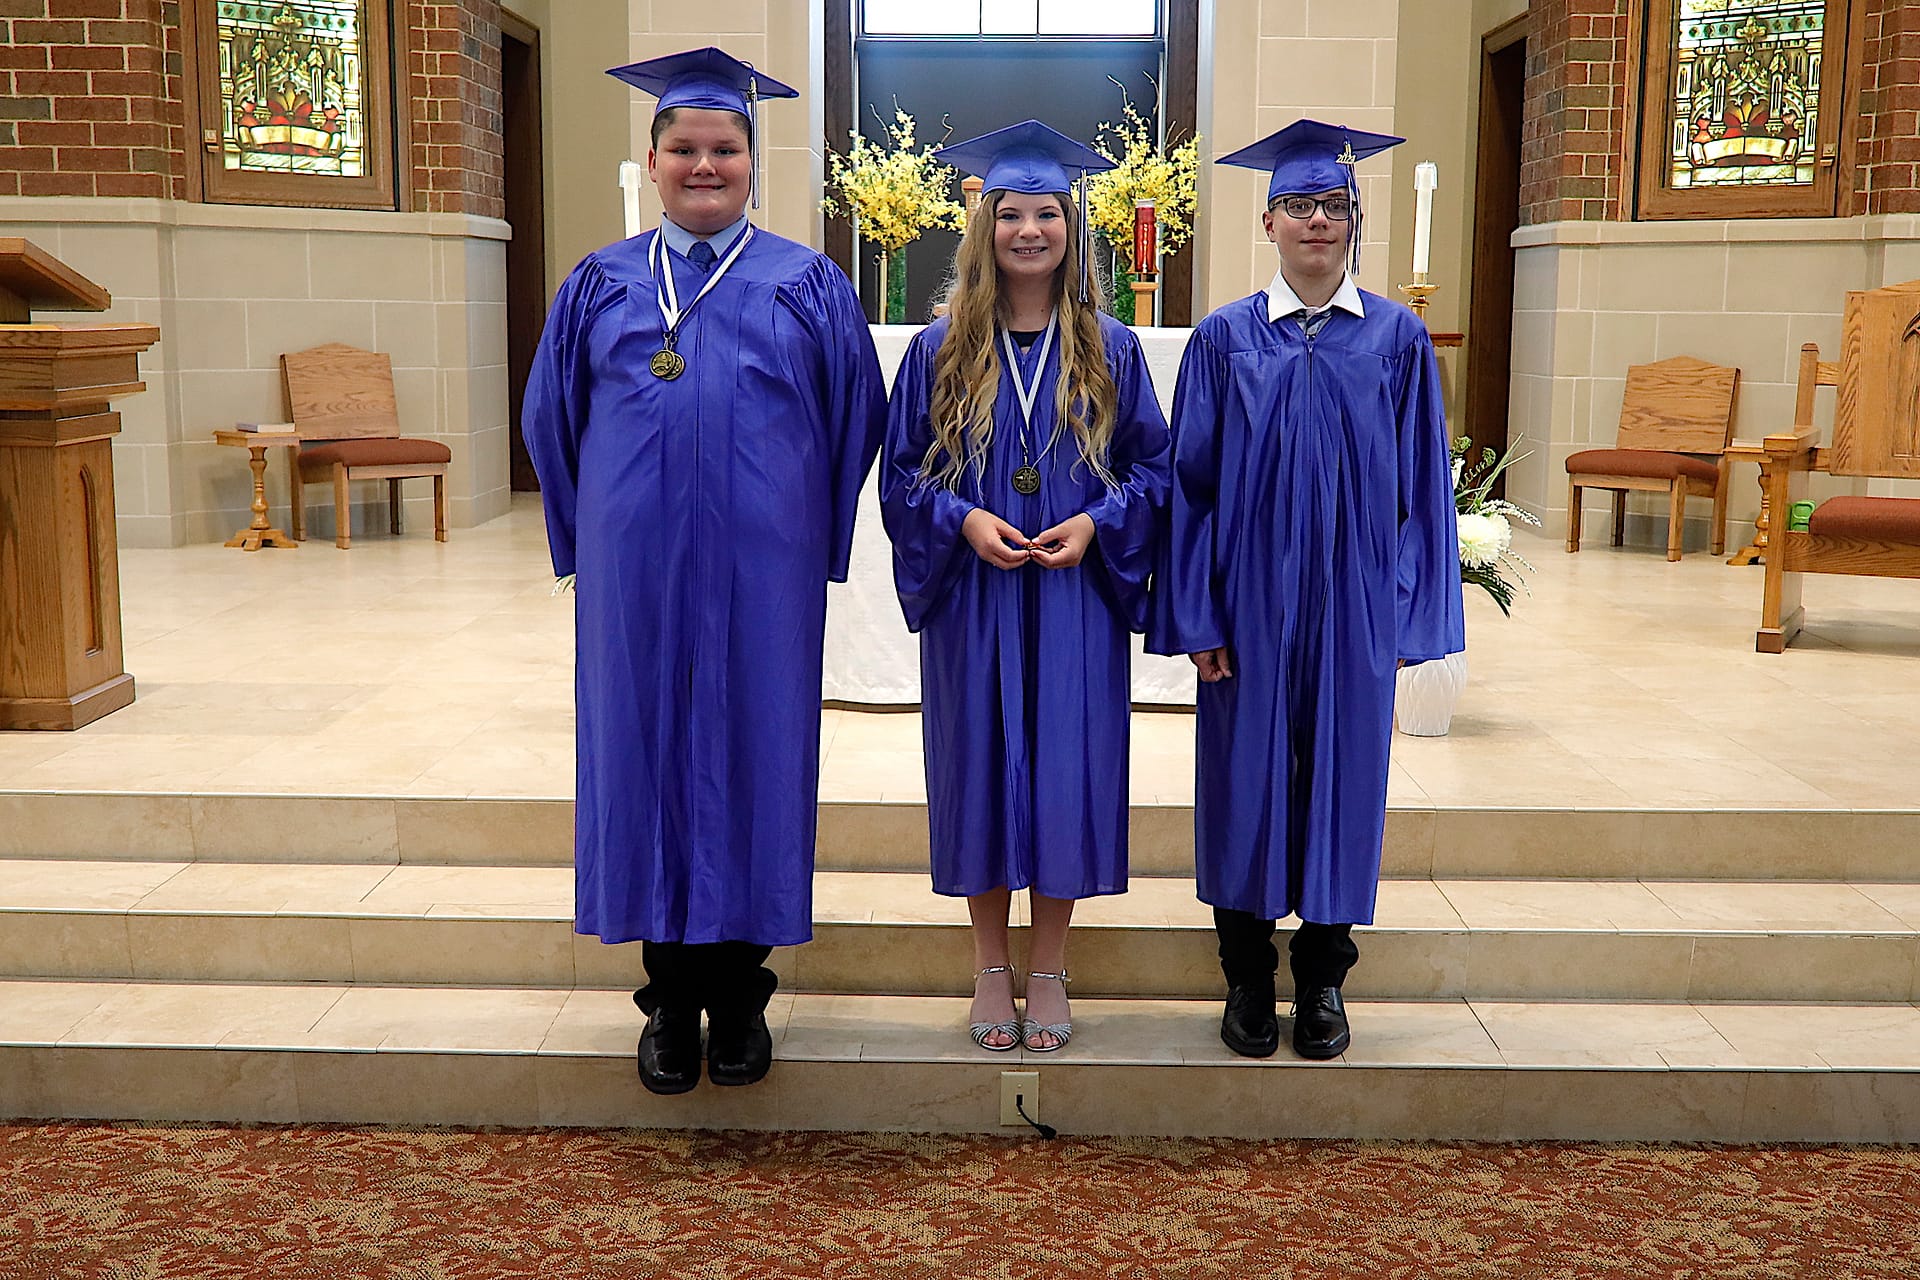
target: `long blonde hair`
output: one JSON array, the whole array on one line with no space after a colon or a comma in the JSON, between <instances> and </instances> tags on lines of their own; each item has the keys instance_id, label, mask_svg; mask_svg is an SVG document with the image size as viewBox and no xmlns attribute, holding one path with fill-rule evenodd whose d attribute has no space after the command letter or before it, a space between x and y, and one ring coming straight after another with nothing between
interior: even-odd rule
<instances>
[{"instance_id":1,"label":"long blonde hair","mask_svg":"<svg viewBox=\"0 0 1920 1280\"><path fill-rule=\"evenodd\" d=\"M994 410L1001 378L998 330L1005 320L995 255L995 222L1004 192L995 191L982 200L970 219L957 254L948 314L951 324L936 357L930 408L933 440L920 467L923 480L954 490L967 470L981 477L994 432ZM1059 196L1068 231L1065 260L1053 279L1054 303L1059 312L1059 376L1056 383L1054 434L1070 428L1077 439L1081 461L1109 487L1117 483L1106 464L1117 415L1117 390L1106 359L1100 325L1098 280L1086 303L1079 302L1075 288L1081 269L1076 207L1070 198ZM1035 442L1036 456L1047 444Z\"/></svg>"}]
</instances>

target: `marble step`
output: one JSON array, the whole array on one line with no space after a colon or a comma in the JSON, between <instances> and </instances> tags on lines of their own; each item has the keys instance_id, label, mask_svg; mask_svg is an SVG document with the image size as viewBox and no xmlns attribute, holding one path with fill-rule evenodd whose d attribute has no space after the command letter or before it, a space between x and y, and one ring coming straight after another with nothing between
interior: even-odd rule
<instances>
[{"instance_id":1,"label":"marble step","mask_svg":"<svg viewBox=\"0 0 1920 1280\"><path fill-rule=\"evenodd\" d=\"M568 799L463 799L305 795L0 791L0 856L480 865L571 865L573 805ZM1389 807L1383 853L1385 873L1393 876L1747 879L1920 881L1920 810L1632 809L1396 806ZM924 871L927 864L926 810L921 803L822 802L819 809L819 867L829 871ZM1191 876L1193 809L1179 804L1134 805L1131 812L1130 864L1138 876Z\"/></svg>"},{"instance_id":2,"label":"marble step","mask_svg":"<svg viewBox=\"0 0 1920 1280\"><path fill-rule=\"evenodd\" d=\"M762 1085L657 1098L639 1088L631 1056L641 1021L624 992L558 989L0 981L0 1117L121 1118L167 1121L635 1126L1027 1133L998 1124L1003 1071L1037 1072L1040 1119L1067 1134L1298 1136L1369 1138L1886 1142L1920 1141L1920 1007L1485 1001L1353 1001L1354 1046L1338 1061L1310 1065L1283 1053L1262 1063L1233 1057L1217 1040L1219 1004L1209 1001L1079 1000L1074 1041L1058 1054L987 1054L964 1039L965 1000L926 997L778 995L769 1010L777 1063Z\"/></svg>"},{"instance_id":3,"label":"marble step","mask_svg":"<svg viewBox=\"0 0 1920 1280\"><path fill-rule=\"evenodd\" d=\"M0 976L202 981L477 983L631 989L643 981L637 946L608 946L572 933L572 873L564 868L0 859ZM1920 885L1860 882L1395 879L1382 882L1376 924L1360 933L1363 962L1349 981L1356 997L1907 1001L1920 996ZM838 993L952 994L970 990L971 950L963 901L934 896L924 876L881 872L823 872L816 877L814 941L777 952L773 962L789 989ZM1077 911L1070 961L1077 995L1202 997L1220 986L1209 909L1196 901L1191 880L1143 878L1127 894L1087 901ZM1024 924L1024 895L1016 897L1015 924Z\"/></svg>"}]
</instances>

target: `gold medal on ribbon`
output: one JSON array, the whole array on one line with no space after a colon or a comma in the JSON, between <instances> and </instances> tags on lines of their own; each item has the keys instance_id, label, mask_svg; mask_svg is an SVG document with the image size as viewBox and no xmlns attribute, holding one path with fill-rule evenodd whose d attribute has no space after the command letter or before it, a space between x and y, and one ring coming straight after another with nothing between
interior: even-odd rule
<instances>
[{"instance_id":1,"label":"gold medal on ribbon","mask_svg":"<svg viewBox=\"0 0 1920 1280\"><path fill-rule=\"evenodd\" d=\"M1021 416L1019 423L1019 441L1022 464L1011 476L1011 485L1017 493L1028 497L1041 489L1041 475L1034 463L1030 449L1029 433L1034 406L1058 324L1057 311L1050 315L1045 334L1035 361L1035 381L1029 385L1023 373L1020 353L1016 349L1011 335L1003 325L1000 332L1006 367L1014 385ZM1041 452L1041 460L1050 451L1058 434L1057 430Z\"/></svg>"},{"instance_id":2,"label":"gold medal on ribbon","mask_svg":"<svg viewBox=\"0 0 1920 1280\"><path fill-rule=\"evenodd\" d=\"M687 361L675 350L682 322L731 269L754 237L754 227L748 225L725 256L709 274L703 287L683 309L680 305L668 260L665 237L657 231L649 248L649 261L655 276L657 299L663 324L665 345L650 357L649 368L653 376L664 381L673 381L684 373Z\"/></svg>"}]
</instances>

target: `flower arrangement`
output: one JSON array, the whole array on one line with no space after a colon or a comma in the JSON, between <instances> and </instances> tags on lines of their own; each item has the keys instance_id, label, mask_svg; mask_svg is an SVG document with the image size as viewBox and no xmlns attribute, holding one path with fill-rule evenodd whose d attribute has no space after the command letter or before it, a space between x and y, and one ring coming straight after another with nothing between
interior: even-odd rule
<instances>
[{"instance_id":1,"label":"flower arrangement","mask_svg":"<svg viewBox=\"0 0 1920 1280\"><path fill-rule=\"evenodd\" d=\"M935 226L964 231L966 211L950 194L956 171L932 159L932 144L916 149L915 119L896 105L893 124L882 123L888 139L884 144L867 139L855 130L848 155L828 152L828 195L821 205L827 214L852 217L861 236L880 245L887 321L904 321L904 273L896 261L901 250Z\"/></svg>"},{"instance_id":2,"label":"flower arrangement","mask_svg":"<svg viewBox=\"0 0 1920 1280\"><path fill-rule=\"evenodd\" d=\"M1117 166L1112 170L1088 175L1086 182L1087 217L1092 229L1110 245L1118 260L1113 302L1117 318L1132 322L1130 278L1153 265L1133 262L1136 201L1154 200L1158 245L1163 256L1174 253L1191 238L1197 200L1198 134L1163 155L1148 124L1123 92L1123 117L1120 124L1102 122L1093 147Z\"/></svg>"},{"instance_id":3,"label":"flower arrangement","mask_svg":"<svg viewBox=\"0 0 1920 1280\"><path fill-rule=\"evenodd\" d=\"M1102 123L1094 147L1117 168L1087 176L1088 219L1094 230L1106 238L1131 271L1138 272L1143 264L1132 262L1135 202L1146 198L1155 201L1159 243L1163 254L1173 254L1191 238L1196 201L1199 135L1163 155L1154 142L1148 123L1127 99L1122 124Z\"/></svg>"},{"instance_id":4,"label":"flower arrangement","mask_svg":"<svg viewBox=\"0 0 1920 1280\"><path fill-rule=\"evenodd\" d=\"M1538 526L1539 518L1510 502L1489 495L1498 477L1527 454L1515 454L1511 446L1499 454L1484 447L1478 461L1469 461L1472 440L1461 436L1452 446L1452 472L1457 514L1457 544L1463 583L1482 586L1506 615L1510 613L1516 587L1524 591L1526 585L1517 576L1518 569L1531 571L1535 568L1512 548L1512 520ZM1505 572L1514 568L1516 576L1510 580Z\"/></svg>"}]
</instances>

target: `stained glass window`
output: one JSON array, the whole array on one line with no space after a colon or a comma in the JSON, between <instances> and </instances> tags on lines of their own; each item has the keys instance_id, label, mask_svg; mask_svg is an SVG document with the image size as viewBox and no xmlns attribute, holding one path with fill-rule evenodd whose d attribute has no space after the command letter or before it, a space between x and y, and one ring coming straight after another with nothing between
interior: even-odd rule
<instances>
[{"instance_id":1,"label":"stained glass window","mask_svg":"<svg viewBox=\"0 0 1920 1280\"><path fill-rule=\"evenodd\" d=\"M222 163L226 170L287 173L357 178L366 174L367 101L362 49L364 0L218 0L217 13Z\"/></svg>"},{"instance_id":2,"label":"stained glass window","mask_svg":"<svg viewBox=\"0 0 1920 1280\"><path fill-rule=\"evenodd\" d=\"M1811 186L1819 161L1818 121L1827 0L1780 0L1745 4L1735 0L1680 0L1675 4L1668 140L1669 184L1672 188Z\"/></svg>"}]
</instances>

